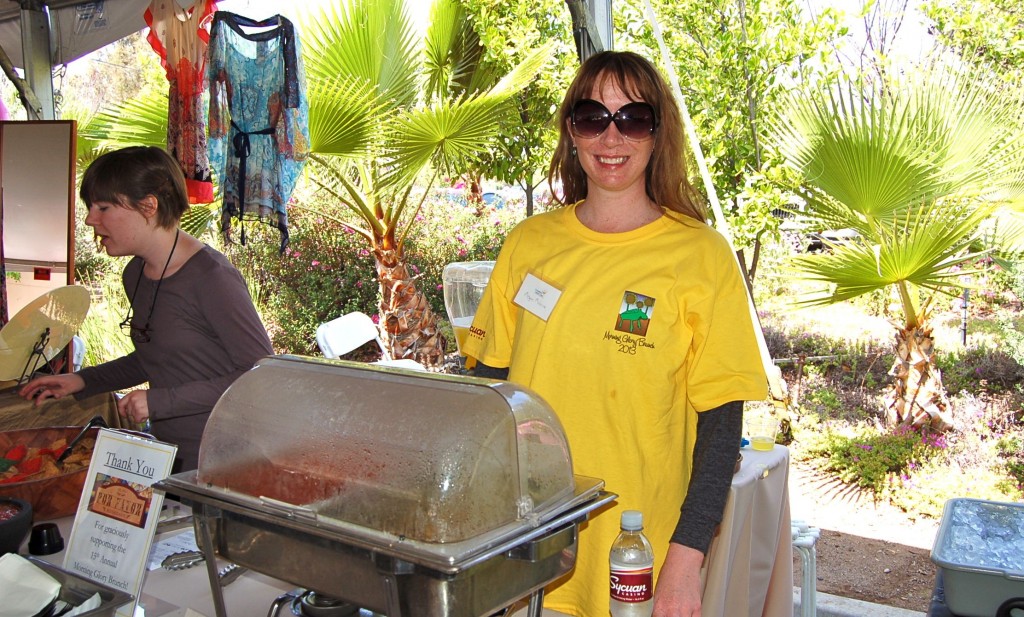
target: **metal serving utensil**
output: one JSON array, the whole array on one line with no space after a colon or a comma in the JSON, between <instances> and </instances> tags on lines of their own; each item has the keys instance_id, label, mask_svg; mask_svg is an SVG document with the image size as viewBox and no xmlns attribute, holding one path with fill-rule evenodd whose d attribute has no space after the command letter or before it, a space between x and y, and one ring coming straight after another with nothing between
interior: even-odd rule
<instances>
[{"instance_id":1,"label":"metal serving utensil","mask_svg":"<svg viewBox=\"0 0 1024 617\"><path fill-rule=\"evenodd\" d=\"M98 426L106 428L108 425L102 416L98 415L92 418L84 427L76 437L69 443L65 449L56 460L57 463L63 463L65 459L69 457L73 449L86 435L91 428Z\"/></svg>"},{"instance_id":2,"label":"metal serving utensil","mask_svg":"<svg viewBox=\"0 0 1024 617\"><path fill-rule=\"evenodd\" d=\"M219 583L221 587L225 587L239 578L244 573L248 570L248 568L232 563L219 571L218 576Z\"/></svg>"},{"instance_id":3,"label":"metal serving utensil","mask_svg":"<svg viewBox=\"0 0 1024 617\"><path fill-rule=\"evenodd\" d=\"M195 550L193 551L184 551L168 555L161 563L162 567L169 570L177 570L189 568L205 561L205 556L201 551Z\"/></svg>"}]
</instances>

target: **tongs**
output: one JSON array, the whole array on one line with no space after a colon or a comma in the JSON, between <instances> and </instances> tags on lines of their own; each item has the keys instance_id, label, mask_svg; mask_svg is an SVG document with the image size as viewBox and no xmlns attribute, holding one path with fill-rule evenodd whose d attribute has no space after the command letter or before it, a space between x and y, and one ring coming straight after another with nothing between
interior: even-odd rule
<instances>
[{"instance_id":1,"label":"tongs","mask_svg":"<svg viewBox=\"0 0 1024 617\"><path fill-rule=\"evenodd\" d=\"M79 434L69 443L65 449L56 460L57 463L63 463L65 459L69 457L73 449L86 435L90 429L99 426L107 429L108 425L102 416L96 415L87 423Z\"/></svg>"}]
</instances>

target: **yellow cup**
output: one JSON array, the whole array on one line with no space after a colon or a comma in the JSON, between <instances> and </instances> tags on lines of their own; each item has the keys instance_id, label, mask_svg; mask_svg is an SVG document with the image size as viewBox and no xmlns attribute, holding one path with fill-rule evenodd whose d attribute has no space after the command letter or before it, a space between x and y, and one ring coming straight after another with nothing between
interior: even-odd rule
<instances>
[{"instance_id":1,"label":"yellow cup","mask_svg":"<svg viewBox=\"0 0 1024 617\"><path fill-rule=\"evenodd\" d=\"M767 415L758 415L747 418L745 424L752 448L759 451L771 451L774 447L779 427L779 421L774 417Z\"/></svg>"}]
</instances>

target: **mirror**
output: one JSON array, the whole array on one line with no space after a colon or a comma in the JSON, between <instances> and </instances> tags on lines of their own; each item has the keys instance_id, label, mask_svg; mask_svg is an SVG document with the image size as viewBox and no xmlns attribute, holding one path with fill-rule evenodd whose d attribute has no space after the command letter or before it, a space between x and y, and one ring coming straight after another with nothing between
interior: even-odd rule
<instances>
[{"instance_id":1,"label":"mirror","mask_svg":"<svg viewBox=\"0 0 1024 617\"><path fill-rule=\"evenodd\" d=\"M3 254L7 276L8 315L12 316L34 299L51 290L74 283L74 255L76 147L76 125L74 121L16 121L0 122L0 210L3 216Z\"/></svg>"}]
</instances>

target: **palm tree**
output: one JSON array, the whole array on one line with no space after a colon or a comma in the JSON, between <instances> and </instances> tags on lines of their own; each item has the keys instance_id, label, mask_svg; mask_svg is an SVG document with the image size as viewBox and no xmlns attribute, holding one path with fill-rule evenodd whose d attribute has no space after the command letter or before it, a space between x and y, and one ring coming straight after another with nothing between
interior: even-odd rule
<instances>
[{"instance_id":1,"label":"palm tree","mask_svg":"<svg viewBox=\"0 0 1024 617\"><path fill-rule=\"evenodd\" d=\"M979 236L979 226L1000 203L1019 193L1024 177L1024 134L1020 120L1020 99L971 72L936 64L919 74L885 87L848 79L829 92L794 97L775 125L775 142L786 158L805 177L807 216L822 229L853 229L857 236L849 242L835 243L824 254L797 256L792 265L809 279L829 284L831 289L802 299L804 306L835 303L878 290L895 290L900 300L904 323L897 325L892 390L885 396L885 413L888 421L943 431L952 424L936 360L928 307L938 294L955 294L960 287L964 268L980 255L971 248Z\"/></svg>"},{"instance_id":2,"label":"palm tree","mask_svg":"<svg viewBox=\"0 0 1024 617\"><path fill-rule=\"evenodd\" d=\"M511 100L539 72L549 54L549 47L541 47L505 76L493 75L484 64L480 45L462 7L454 0L436 0L422 53L402 0L352 0L304 15L299 21L310 113L310 178L337 207L316 213L346 225L366 239L376 263L379 283L381 325L394 358L412 358L431 366L442 361L444 345L437 319L409 271L404 251L405 241L436 177L468 170L496 137L501 121L512 109ZM105 148L140 144L163 145L166 128L166 98L161 102L153 98L131 101L102 113L88 134Z\"/></svg>"},{"instance_id":3,"label":"palm tree","mask_svg":"<svg viewBox=\"0 0 1024 617\"><path fill-rule=\"evenodd\" d=\"M437 319L409 270L404 251L405 240L433 184L440 175L453 175L470 168L496 137L501 119L511 111L510 100L542 68L548 49L540 48L500 80L485 73L478 42L459 3L453 0L438 0L433 7L425 44L430 53L421 57L402 0L351 0L345 7L328 9L304 25L304 56L310 104L311 178L337 204L339 212L325 213L365 237L375 260L381 292L380 316L394 358L412 358L429 365L441 362L445 350Z\"/></svg>"}]
</instances>

